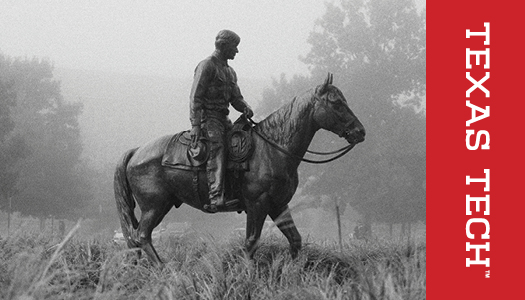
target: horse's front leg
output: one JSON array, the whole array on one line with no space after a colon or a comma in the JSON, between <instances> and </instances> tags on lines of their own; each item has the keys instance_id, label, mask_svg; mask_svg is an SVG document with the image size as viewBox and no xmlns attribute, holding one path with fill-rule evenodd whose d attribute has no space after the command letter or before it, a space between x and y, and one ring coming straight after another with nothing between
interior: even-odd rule
<instances>
[{"instance_id":1,"label":"horse's front leg","mask_svg":"<svg viewBox=\"0 0 525 300\"><path fill-rule=\"evenodd\" d=\"M265 219L268 213L268 206L265 200L266 197L262 196L255 202L248 205L246 209L247 217L245 249L246 253L250 259L253 259L255 251L258 245Z\"/></svg>"},{"instance_id":2,"label":"horse's front leg","mask_svg":"<svg viewBox=\"0 0 525 300\"><path fill-rule=\"evenodd\" d=\"M293 220L289 210L288 205L278 208L274 208L268 213L274 222L285 236L290 244L290 249L292 258L296 258L298 255L298 253L302 246L302 239L299 233Z\"/></svg>"}]
</instances>

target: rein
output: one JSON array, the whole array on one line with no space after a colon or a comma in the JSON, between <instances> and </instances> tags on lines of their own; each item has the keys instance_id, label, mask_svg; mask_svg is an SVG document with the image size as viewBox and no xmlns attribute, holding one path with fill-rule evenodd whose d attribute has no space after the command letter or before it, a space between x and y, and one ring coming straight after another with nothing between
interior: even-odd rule
<instances>
[{"instance_id":1,"label":"rein","mask_svg":"<svg viewBox=\"0 0 525 300\"><path fill-rule=\"evenodd\" d=\"M319 161L307 159L294 154L288 151L278 144L270 140L262 134L254 126L253 131L265 141L281 152L296 159L300 160L304 162L315 164L319 164L326 163L333 161L341 157L350 151L356 144L351 144L340 149L335 151L329 152L318 152L306 150L309 153L320 155L329 155L339 153L338 155L332 158L324 160L319 160ZM254 125L259 125L250 118L247 119Z\"/></svg>"}]
</instances>

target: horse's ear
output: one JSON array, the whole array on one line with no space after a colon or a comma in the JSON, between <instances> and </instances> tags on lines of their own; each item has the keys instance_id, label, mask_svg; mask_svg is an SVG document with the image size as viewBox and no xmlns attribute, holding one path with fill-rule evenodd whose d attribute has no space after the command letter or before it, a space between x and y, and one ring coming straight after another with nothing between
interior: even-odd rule
<instances>
[{"instance_id":1,"label":"horse's ear","mask_svg":"<svg viewBox=\"0 0 525 300\"><path fill-rule=\"evenodd\" d=\"M333 80L333 75L332 73L328 73L327 77L324 83L321 87L318 92L321 95L328 91L328 85L332 84Z\"/></svg>"}]
</instances>

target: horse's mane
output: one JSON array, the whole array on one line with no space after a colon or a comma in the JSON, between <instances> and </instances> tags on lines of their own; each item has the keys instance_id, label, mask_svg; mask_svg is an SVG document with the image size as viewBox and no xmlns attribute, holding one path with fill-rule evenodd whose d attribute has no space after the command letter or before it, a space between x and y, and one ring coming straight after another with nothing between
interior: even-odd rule
<instances>
[{"instance_id":1,"label":"horse's mane","mask_svg":"<svg viewBox=\"0 0 525 300\"><path fill-rule=\"evenodd\" d=\"M290 142L293 134L297 132L298 121L308 117L312 110L313 102L313 94L315 93L315 89L311 89L299 96L294 97L290 103L284 105L279 109L274 112L258 124L258 129L267 137L279 144L285 146Z\"/></svg>"}]
</instances>

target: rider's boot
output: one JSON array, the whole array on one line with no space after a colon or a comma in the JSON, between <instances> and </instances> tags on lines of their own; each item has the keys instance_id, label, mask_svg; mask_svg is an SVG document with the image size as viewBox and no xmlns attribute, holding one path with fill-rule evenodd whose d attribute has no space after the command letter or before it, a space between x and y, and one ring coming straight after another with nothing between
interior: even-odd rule
<instances>
[{"instance_id":1,"label":"rider's boot","mask_svg":"<svg viewBox=\"0 0 525 300\"><path fill-rule=\"evenodd\" d=\"M210 198L210 203L209 205L207 204L204 205L204 209L211 213L213 213L217 212L225 207L224 200L224 196L220 195L222 196L217 196L213 198Z\"/></svg>"},{"instance_id":2,"label":"rider's boot","mask_svg":"<svg viewBox=\"0 0 525 300\"><path fill-rule=\"evenodd\" d=\"M214 213L218 211L225 206L224 194L222 188L222 178L218 178L223 176L217 170L213 171L208 169L209 185L209 193L210 205L204 205L204 209L205 209L209 212ZM214 179L211 182L210 179ZM213 176L214 178L209 178Z\"/></svg>"}]
</instances>

